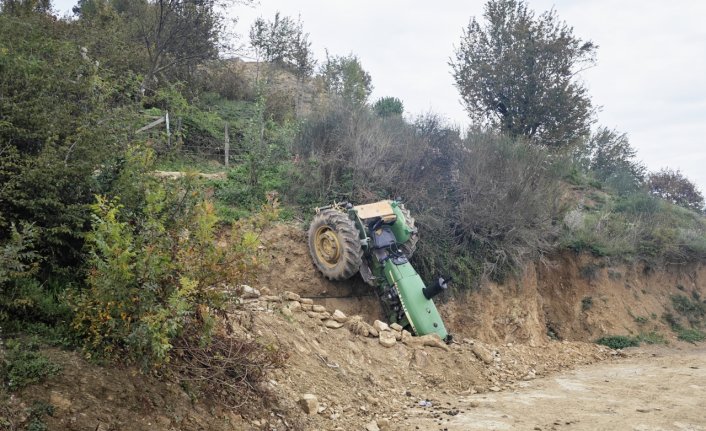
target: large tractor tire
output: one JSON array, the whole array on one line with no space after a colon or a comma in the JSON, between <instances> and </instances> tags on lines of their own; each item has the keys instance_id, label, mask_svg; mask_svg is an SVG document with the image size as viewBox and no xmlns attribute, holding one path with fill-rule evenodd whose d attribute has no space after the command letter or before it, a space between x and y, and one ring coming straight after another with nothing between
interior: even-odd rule
<instances>
[{"instance_id":1,"label":"large tractor tire","mask_svg":"<svg viewBox=\"0 0 706 431\"><path fill-rule=\"evenodd\" d=\"M348 218L346 214L332 209L319 211L312 221L308 233L308 244L310 253L315 264L325 277L331 280L344 280L350 278L359 271L361 265L363 253L362 247L357 230L353 221Z\"/></svg>"},{"instance_id":2,"label":"large tractor tire","mask_svg":"<svg viewBox=\"0 0 706 431\"><path fill-rule=\"evenodd\" d=\"M411 236L408 241L403 244L399 246L400 250L408 259L411 258L414 253L415 252L418 240L418 231L415 225L415 219L411 215L408 209L405 208L403 204L399 204L399 208L403 215L405 220L405 223L408 229L413 232Z\"/></svg>"}]
</instances>

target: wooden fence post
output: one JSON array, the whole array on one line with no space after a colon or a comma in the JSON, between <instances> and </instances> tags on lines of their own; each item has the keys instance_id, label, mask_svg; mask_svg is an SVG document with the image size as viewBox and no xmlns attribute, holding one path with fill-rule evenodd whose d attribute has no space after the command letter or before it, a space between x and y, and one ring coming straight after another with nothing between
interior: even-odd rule
<instances>
[{"instance_id":1,"label":"wooden fence post","mask_svg":"<svg viewBox=\"0 0 706 431\"><path fill-rule=\"evenodd\" d=\"M225 154L225 158L224 163L226 168L230 167L229 166L229 135L228 124L226 121L225 126Z\"/></svg>"}]
</instances>

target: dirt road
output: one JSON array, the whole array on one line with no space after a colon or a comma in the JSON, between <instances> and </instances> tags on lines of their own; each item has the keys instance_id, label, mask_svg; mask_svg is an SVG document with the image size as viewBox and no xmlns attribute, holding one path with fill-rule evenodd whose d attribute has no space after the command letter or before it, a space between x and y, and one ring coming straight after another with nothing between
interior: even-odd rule
<instances>
[{"instance_id":1,"label":"dirt road","mask_svg":"<svg viewBox=\"0 0 706 431\"><path fill-rule=\"evenodd\" d=\"M663 348L645 350L621 361L604 363L583 367L555 376L520 383L516 390L472 395L462 398L452 397L430 400L433 406L412 408L402 429L439 430L635 430L643 431L672 430L706 431L706 348L701 347L696 349L678 350Z\"/></svg>"}]
</instances>

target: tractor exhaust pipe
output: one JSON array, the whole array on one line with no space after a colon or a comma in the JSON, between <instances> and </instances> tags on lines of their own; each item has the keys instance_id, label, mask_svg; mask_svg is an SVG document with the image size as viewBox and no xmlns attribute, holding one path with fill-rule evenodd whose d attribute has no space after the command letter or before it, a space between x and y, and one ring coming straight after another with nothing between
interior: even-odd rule
<instances>
[{"instance_id":1,"label":"tractor exhaust pipe","mask_svg":"<svg viewBox=\"0 0 706 431\"><path fill-rule=\"evenodd\" d=\"M436 296L440 293L448 288L448 284L451 280L451 276L449 279L444 279L444 277L440 276L435 284L429 287L422 288L422 292L426 299L431 299Z\"/></svg>"}]
</instances>

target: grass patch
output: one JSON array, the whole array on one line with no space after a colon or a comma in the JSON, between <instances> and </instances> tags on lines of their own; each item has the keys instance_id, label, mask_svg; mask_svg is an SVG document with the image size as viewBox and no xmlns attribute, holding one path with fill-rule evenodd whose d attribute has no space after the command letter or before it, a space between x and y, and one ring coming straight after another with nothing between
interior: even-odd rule
<instances>
[{"instance_id":1,"label":"grass patch","mask_svg":"<svg viewBox=\"0 0 706 431\"><path fill-rule=\"evenodd\" d=\"M652 345L657 344L668 344L666 338L661 334L657 332L651 332L647 333L643 333L639 334L636 338L639 342L648 344Z\"/></svg>"},{"instance_id":2,"label":"grass patch","mask_svg":"<svg viewBox=\"0 0 706 431\"><path fill-rule=\"evenodd\" d=\"M17 390L32 384L38 383L49 377L53 376L59 373L61 368L39 352L39 344L36 338L31 338L27 340L12 339L7 341L3 360L0 366L0 376L10 390Z\"/></svg>"},{"instance_id":3,"label":"grass patch","mask_svg":"<svg viewBox=\"0 0 706 431\"><path fill-rule=\"evenodd\" d=\"M694 329L682 329L677 331L677 335L678 339L684 341L692 343L700 342L706 340L706 334L702 331Z\"/></svg>"},{"instance_id":4,"label":"grass patch","mask_svg":"<svg viewBox=\"0 0 706 431\"><path fill-rule=\"evenodd\" d=\"M597 344L604 345L613 349L623 349L629 347L635 347L639 346L640 342L637 337L623 336L608 336L600 338L596 341Z\"/></svg>"}]
</instances>

